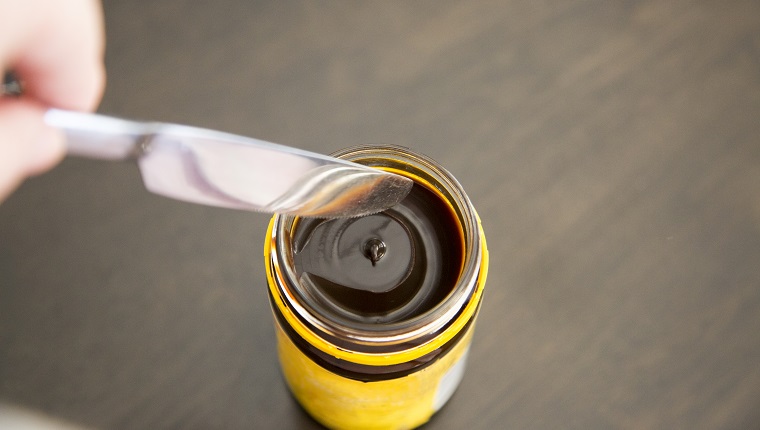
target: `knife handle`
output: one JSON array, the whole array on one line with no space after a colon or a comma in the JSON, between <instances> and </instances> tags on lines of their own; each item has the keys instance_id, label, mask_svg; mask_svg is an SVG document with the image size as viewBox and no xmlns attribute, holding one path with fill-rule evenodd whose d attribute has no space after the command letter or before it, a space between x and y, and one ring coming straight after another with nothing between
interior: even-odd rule
<instances>
[{"instance_id":1,"label":"knife handle","mask_svg":"<svg viewBox=\"0 0 760 430\"><path fill-rule=\"evenodd\" d=\"M142 143L150 134L146 132L147 124L124 120L101 115L54 109L49 109L45 115L44 120L47 125L60 129L66 134L67 154L92 158L118 160L136 158L142 153ZM2 84L0 88L0 97L18 97L23 95L23 83L13 71L6 71L2 76Z\"/></svg>"},{"instance_id":2,"label":"knife handle","mask_svg":"<svg viewBox=\"0 0 760 430\"><path fill-rule=\"evenodd\" d=\"M145 124L102 115L55 109L49 109L45 115L44 120L47 125L60 129L66 133L67 154L99 159L118 160L137 158L142 151L141 144L145 139Z\"/></svg>"}]
</instances>

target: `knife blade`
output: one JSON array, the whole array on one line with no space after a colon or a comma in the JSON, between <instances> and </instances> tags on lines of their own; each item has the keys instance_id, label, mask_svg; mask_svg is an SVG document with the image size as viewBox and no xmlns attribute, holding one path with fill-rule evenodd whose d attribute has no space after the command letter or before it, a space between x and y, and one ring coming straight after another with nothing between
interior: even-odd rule
<instances>
[{"instance_id":1,"label":"knife blade","mask_svg":"<svg viewBox=\"0 0 760 430\"><path fill-rule=\"evenodd\" d=\"M272 213L290 214L308 217L330 218L363 216L382 211L401 201L411 189L413 181L403 176L339 159L261 140L207 129L167 123L133 121L102 115L51 109L45 115L45 123L65 131L68 154L100 159L117 160L133 159L137 161L145 186L151 192L172 198L205 205Z\"/></svg>"}]
</instances>

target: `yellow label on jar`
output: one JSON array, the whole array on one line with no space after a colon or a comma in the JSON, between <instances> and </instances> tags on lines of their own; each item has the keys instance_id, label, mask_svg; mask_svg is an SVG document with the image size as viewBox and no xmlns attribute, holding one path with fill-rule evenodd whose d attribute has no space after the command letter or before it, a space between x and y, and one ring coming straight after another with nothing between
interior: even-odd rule
<instances>
[{"instance_id":1,"label":"yellow label on jar","mask_svg":"<svg viewBox=\"0 0 760 430\"><path fill-rule=\"evenodd\" d=\"M322 367L310 359L295 345L281 328L277 326L278 351L283 374L294 396L310 415L329 428L359 430L404 429L415 428L425 423L451 396L462 377L474 323L453 348L435 362L420 370L399 378L368 382L359 381L338 375Z\"/></svg>"}]
</instances>

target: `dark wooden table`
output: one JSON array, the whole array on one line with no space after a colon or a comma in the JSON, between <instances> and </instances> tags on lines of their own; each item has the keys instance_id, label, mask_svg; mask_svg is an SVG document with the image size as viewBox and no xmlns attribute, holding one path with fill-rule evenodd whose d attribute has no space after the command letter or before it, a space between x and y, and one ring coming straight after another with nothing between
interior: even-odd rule
<instances>
[{"instance_id":1,"label":"dark wooden table","mask_svg":"<svg viewBox=\"0 0 760 430\"><path fill-rule=\"evenodd\" d=\"M239 133L323 153L360 143L392 143L408 146L439 161L459 178L484 220L491 256L490 276L466 377L450 404L427 427L432 429L555 428L760 428L760 1L431 1L357 2L227 1L217 2L108 0L105 5L109 83L100 111L121 116L185 123ZM108 429L318 428L291 399L279 375L271 317L266 297L262 250L268 216L189 205L146 193L134 165L68 159L52 172L27 182L0 207L0 402L18 405L85 426Z\"/></svg>"}]
</instances>

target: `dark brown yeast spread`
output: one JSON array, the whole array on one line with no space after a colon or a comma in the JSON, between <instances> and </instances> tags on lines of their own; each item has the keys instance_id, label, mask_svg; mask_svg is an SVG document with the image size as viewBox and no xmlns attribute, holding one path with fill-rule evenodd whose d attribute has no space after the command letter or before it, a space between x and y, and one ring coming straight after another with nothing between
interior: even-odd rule
<instances>
[{"instance_id":1,"label":"dark brown yeast spread","mask_svg":"<svg viewBox=\"0 0 760 430\"><path fill-rule=\"evenodd\" d=\"M316 219L300 219L293 234L292 249L294 267L303 293L308 296L325 312L338 316L346 322L381 324L402 321L421 314L437 305L453 290L459 277L463 258L463 241L460 226L450 206L437 194L417 182L408 196L398 205L381 213L360 218L320 220Z\"/></svg>"}]
</instances>

